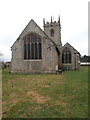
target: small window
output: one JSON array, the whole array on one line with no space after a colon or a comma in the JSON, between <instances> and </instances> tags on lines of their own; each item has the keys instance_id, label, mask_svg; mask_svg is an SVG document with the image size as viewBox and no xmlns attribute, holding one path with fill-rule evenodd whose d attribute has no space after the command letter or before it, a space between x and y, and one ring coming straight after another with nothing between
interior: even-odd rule
<instances>
[{"instance_id":1,"label":"small window","mask_svg":"<svg viewBox=\"0 0 90 120\"><path fill-rule=\"evenodd\" d=\"M52 28L50 32L51 32L51 37L54 37L54 30Z\"/></svg>"},{"instance_id":2,"label":"small window","mask_svg":"<svg viewBox=\"0 0 90 120\"><path fill-rule=\"evenodd\" d=\"M62 63L69 64L67 63L71 63L71 53L70 49L66 47L63 51L62 54Z\"/></svg>"}]
</instances>

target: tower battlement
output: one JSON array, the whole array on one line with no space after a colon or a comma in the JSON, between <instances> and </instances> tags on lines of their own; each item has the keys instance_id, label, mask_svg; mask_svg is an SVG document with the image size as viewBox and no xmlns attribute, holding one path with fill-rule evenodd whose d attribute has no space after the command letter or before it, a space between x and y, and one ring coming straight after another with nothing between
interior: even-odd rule
<instances>
[{"instance_id":1,"label":"tower battlement","mask_svg":"<svg viewBox=\"0 0 90 120\"><path fill-rule=\"evenodd\" d=\"M51 21L49 22L47 21L46 23L44 18L43 20L43 27L47 27L54 26L60 26L60 30L61 29L60 18L60 17L59 15L58 21L56 21L52 20L52 16L51 17Z\"/></svg>"}]
</instances>

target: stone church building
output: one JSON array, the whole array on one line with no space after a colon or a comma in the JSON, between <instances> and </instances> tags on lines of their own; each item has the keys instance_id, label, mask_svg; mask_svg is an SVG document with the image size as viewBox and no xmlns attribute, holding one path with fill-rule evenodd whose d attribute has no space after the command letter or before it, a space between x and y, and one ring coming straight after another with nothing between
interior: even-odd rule
<instances>
[{"instance_id":1,"label":"stone church building","mask_svg":"<svg viewBox=\"0 0 90 120\"><path fill-rule=\"evenodd\" d=\"M11 67L11 72L14 73L56 73L56 71L61 69L70 70L68 69L75 70L79 70L79 65L80 67L79 60L80 55L78 51L68 43L67 43L63 46L62 47L61 36L61 30L60 17L59 17L57 22L52 20L52 16L51 18L51 22L45 22L45 19L43 19L43 24L44 30L41 29L34 20L31 20L22 32L14 43L11 48L12 52Z\"/></svg>"}]
</instances>

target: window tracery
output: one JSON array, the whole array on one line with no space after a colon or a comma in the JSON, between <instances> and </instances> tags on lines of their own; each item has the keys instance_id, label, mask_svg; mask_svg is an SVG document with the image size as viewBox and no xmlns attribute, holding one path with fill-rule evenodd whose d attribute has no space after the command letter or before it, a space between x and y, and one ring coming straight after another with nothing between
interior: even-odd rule
<instances>
[{"instance_id":1,"label":"window tracery","mask_svg":"<svg viewBox=\"0 0 90 120\"><path fill-rule=\"evenodd\" d=\"M67 63L65 64L71 63L71 53L70 49L66 47L63 51L62 54L62 63Z\"/></svg>"},{"instance_id":2,"label":"window tracery","mask_svg":"<svg viewBox=\"0 0 90 120\"><path fill-rule=\"evenodd\" d=\"M34 33L32 33L28 35L24 38L24 57L25 61L27 58L28 60L31 59L42 59L42 48L41 37L38 35Z\"/></svg>"}]
</instances>

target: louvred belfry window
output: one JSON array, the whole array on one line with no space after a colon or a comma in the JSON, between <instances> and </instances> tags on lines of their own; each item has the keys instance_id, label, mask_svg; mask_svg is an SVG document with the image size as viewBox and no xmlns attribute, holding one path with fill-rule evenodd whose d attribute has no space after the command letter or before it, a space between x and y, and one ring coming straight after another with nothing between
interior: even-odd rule
<instances>
[{"instance_id":1,"label":"louvred belfry window","mask_svg":"<svg viewBox=\"0 0 90 120\"><path fill-rule=\"evenodd\" d=\"M24 58L25 60L36 59L42 59L42 48L41 37L38 35L34 33L32 33L28 35L24 38Z\"/></svg>"},{"instance_id":2,"label":"louvred belfry window","mask_svg":"<svg viewBox=\"0 0 90 120\"><path fill-rule=\"evenodd\" d=\"M70 49L66 47L63 51L62 54L62 63L69 64L67 63L71 63L71 53Z\"/></svg>"}]
</instances>

